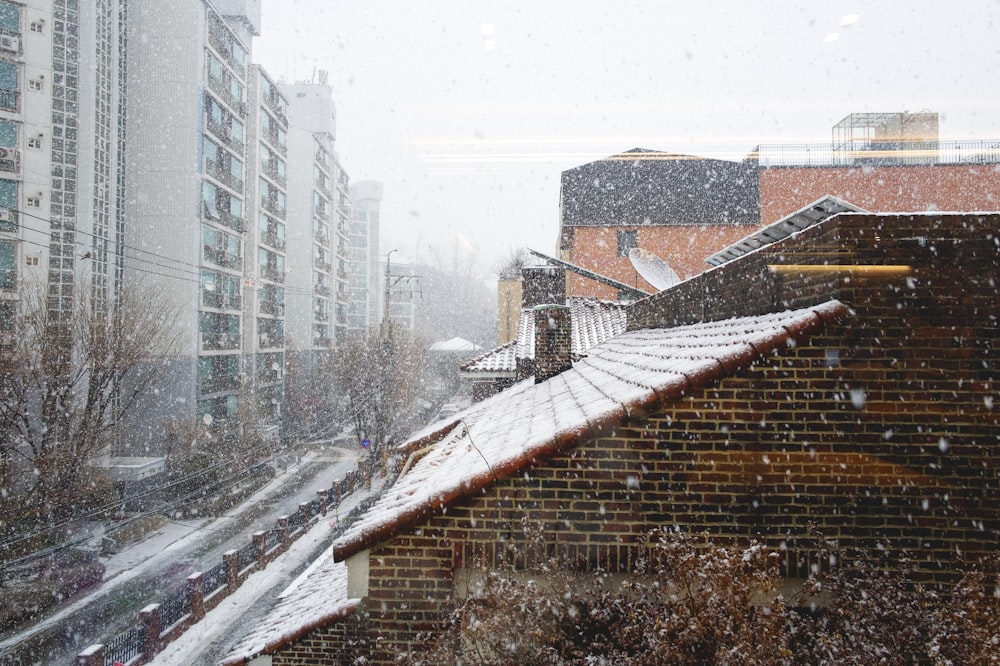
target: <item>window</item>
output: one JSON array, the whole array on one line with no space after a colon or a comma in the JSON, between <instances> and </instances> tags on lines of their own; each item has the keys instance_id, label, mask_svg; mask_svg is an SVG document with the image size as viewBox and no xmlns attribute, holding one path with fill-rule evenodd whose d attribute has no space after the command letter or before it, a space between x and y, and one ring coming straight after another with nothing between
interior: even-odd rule
<instances>
[{"instance_id":1,"label":"window","mask_svg":"<svg viewBox=\"0 0 1000 666\"><path fill-rule=\"evenodd\" d=\"M19 86L18 69L16 64L4 60L0 60L0 109L11 111L18 111Z\"/></svg>"},{"instance_id":2,"label":"window","mask_svg":"<svg viewBox=\"0 0 1000 666\"><path fill-rule=\"evenodd\" d=\"M629 231L617 231L618 256L623 257L628 256L629 250L637 247L637 231L633 230Z\"/></svg>"},{"instance_id":3,"label":"window","mask_svg":"<svg viewBox=\"0 0 1000 666\"><path fill-rule=\"evenodd\" d=\"M29 90L34 91L42 91L43 87L42 81L37 79L29 79L28 84Z\"/></svg>"},{"instance_id":4,"label":"window","mask_svg":"<svg viewBox=\"0 0 1000 666\"><path fill-rule=\"evenodd\" d=\"M26 204L28 207L39 208L41 205L41 198L37 196L30 196L26 198Z\"/></svg>"},{"instance_id":5,"label":"window","mask_svg":"<svg viewBox=\"0 0 1000 666\"><path fill-rule=\"evenodd\" d=\"M0 120L0 147L9 148L16 148L17 144L17 122L10 120Z\"/></svg>"},{"instance_id":6,"label":"window","mask_svg":"<svg viewBox=\"0 0 1000 666\"><path fill-rule=\"evenodd\" d=\"M44 33L44 21L40 20L30 22L29 26L30 32L40 33Z\"/></svg>"},{"instance_id":7,"label":"window","mask_svg":"<svg viewBox=\"0 0 1000 666\"><path fill-rule=\"evenodd\" d=\"M27 140L27 147L30 149L42 149L42 139L39 137L32 137Z\"/></svg>"},{"instance_id":8,"label":"window","mask_svg":"<svg viewBox=\"0 0 1000 666\"><path fill-rule=\"evenodd\" d=\"M15 247L13 242L8 241L4 241L0 243L0 288L9 290L14 288L16 282L15 259Z\"/></svg>"},{"instance_id":9,"label":"window","mask_svg":"<svg viewBox=\"0 0 1000 666\"><path fill-rule=\"evenodd\" d=\"M0 179L0 231L12 232L16 230L17 226L16 222L17 196L17 182L12 180Z\"/></svg>"},{"instance_id":10,"label":"window","mask_svg":"<svg viewBox=\"0 0 1000 666\"><path fill-rule=\"evenodd\" d=\"M20 33L20 13L19 6L9 1L4 0L0 2L0 29L13 33Z\"/></svg>"}]
</instances>

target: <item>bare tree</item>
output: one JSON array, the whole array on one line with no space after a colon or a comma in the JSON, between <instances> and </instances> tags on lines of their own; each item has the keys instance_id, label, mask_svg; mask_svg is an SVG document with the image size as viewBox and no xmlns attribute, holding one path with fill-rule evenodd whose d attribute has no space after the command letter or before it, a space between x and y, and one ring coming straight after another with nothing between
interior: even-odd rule
<instances>
[{"instance_id":1,"label":"bare tree","mask_svg":"<svg viewBox=\"0 0 1000 666\"><path fill-rule=\"evenodd\" d=\"M396 329L381 335L371 332L361 333L347 337L340 345L336 357L337 384L340 395L345 398L346 419L351 423L359 437L367 437L372 443L374 455L391 438L405 433L412 424L416 401L422 388L426 345L422 344L409 332Z\"/></svg>"},{"instance_id":2,"label":"bare tree","mask_svg":"<svg viewBox=\"0 0 1000 666\"><path fill-rule=\"evenodd\" d=\"M13 320L11 342L0 360L0 456L7 460L13 488L19 508L39 519L49 518L58 506L67 510L80 495L85 494L84 472L121 435L119 425L136 404L138 398L160 380L177 348L173 312L158 294L137 290L126 291L98 310L86 295L78 296L69 312L55 312L49 308L43 292L26 290Z\"/></svg>"}]
</instances>

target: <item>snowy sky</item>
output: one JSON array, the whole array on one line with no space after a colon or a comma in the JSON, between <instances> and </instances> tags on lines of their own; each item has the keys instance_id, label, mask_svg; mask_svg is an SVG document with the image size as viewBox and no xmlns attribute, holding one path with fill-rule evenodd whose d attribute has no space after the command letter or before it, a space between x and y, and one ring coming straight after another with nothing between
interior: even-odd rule
<instances>
[{"instance_id":1,"label":"snowy sky","mask_svg":"<svg viewBox=\"0 0 1000 666\"><path fill-rule=\"evenodd\" d=\"M475 257L487 272L507 249L524 245L548 253L555 252L560 171L636 146L739 160L757 144L829 142L832 126L850 112L936 111L941 114L941 139L1000 138L1000 98L994 87L1000 76L1000 3L996 0L763 1L593 0L262 0L262 34L254 43L254 56L277 80L311 80L321 70L328 70L338 112L337 151L352 180L373 179L383 181L383 250L397 248L411 259L428 260L437 252Z\"/></svg>"}]
</instances>

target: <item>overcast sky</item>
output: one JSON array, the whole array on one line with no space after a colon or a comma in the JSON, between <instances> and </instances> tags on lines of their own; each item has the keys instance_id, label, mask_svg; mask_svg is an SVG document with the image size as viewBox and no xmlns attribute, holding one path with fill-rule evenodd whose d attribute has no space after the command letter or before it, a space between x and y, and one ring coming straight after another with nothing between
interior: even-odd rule
<instances>
[{"instance_id":1,"label":"overcast sky","mask_svg":"<svg viewBox=\"0 0 1000 666\"><path fill-rule=\"evenodd\" d=\"M445 262L474 255L486 271L509 249L524 245L551 254L556 247L560 171L636 146L738 160L758 144L829 142L833 125L851 112L938 111L942 139L1000 138L1000 2L992 0L771 1L629 0L263 0L262 35L254 42L254 59L281 81L311 80L326 69L338 112L336 150L352 181L374 179L384 183L382 251L396 248L413 260Z\"/></svg>"}]
</instances>

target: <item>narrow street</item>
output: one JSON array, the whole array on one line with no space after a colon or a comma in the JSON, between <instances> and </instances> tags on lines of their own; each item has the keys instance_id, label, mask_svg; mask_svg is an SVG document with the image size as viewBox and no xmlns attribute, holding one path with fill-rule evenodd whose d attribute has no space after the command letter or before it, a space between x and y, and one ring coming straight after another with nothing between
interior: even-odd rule
<instances>
[{"instance_id":1,"label":"narrow street","mask_svg":"<svg viewBox=\"0 0 1000 666\"><path fill-rule=\"evenodd\" d=\"M273 527L278 517L296 510L299 504L315 499L317 489L329 487L332 481L352 470L356 463L356 452L334 449L314 451L304 456L298 463L278 472L273 480L235 509L215 519L172 521L147 539L102 560L107 568L103 584L74 599L24 630L3 636L0 642L0 665L5 666L26 666L74 663L75 655L91 644L107 641L132 622L142 608L182 585L191 572L207 569L218 562L225 551L240 548L250 541L252 533Z\"/></svg>"}]
</instances>

